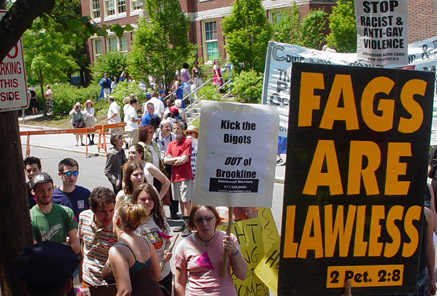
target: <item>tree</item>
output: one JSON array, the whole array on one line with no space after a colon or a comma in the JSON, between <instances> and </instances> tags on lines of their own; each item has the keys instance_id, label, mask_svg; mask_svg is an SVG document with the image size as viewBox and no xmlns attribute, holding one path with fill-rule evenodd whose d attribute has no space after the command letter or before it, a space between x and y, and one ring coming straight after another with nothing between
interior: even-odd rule
<instances>
[{"instance_id":1,"label":"tree","mask_svg":"<svg viewBox=\"0 0 437 296\"><path fill-rule=\"evenodd\" d=\"M91 69L92 73L93 79L98 82L102 78L104 73L107 73L109 78L112 80L114 76L119 77L122 72L126 70L127 65L126 56L123 52L113 52L109 52L104 55L99 56L94 64Z\"/></svg>"},{"instance_id":2,"label":"tree","mask_svg":"<svg viewBox=\"0 0 437 296\"><path fill-rule=\"evenodd\" d=\"M136 79L143 80L148 84L148 75L152 75L158 84L162 84L167 91L173 79L176 70L182 68L182 63L188 59L194 54L194 46L188 41L189 20L181 11L178 0L145 0L145 7L149 19L141 18L138 24L138 30L135 32L131 51L128 55L128 72Z\"/></svg>"},{"instance_id":3,"label":"tree","mask_svg":"<svg viewBox=\"0 0 437 296\"><path fill-rule=\"evenodd\" d=\"M259 104L261 100L263 79L263 75L258 73L253 70L248 71L242 71L234 78L233 83L232 93L236 96L236 101L246 103L252 103Z\"/></svg>"},{"instance_id":4,"label":"tree","mask_svg":"<svg viewBox=\"0 0 437 296\"><path fill-rule=\"evenodd\" d=\"M36 18L41 17L42 23L48 26L53 25L49 20L54 20L56 24L54 28L56 31L64 34L64 39L72 38L78 40L86 39L95 34L99 36L107 36L107 30L113 31L118 37L122 36L124 31L130 31L134 28L129 25L122 27L118 24L97 26L89 16L82 16L77 7L78 0L58 0L55 7L55 0L16 0L9 9L4 17L0 20L0 40L3 40L0 44L0 62L10 50L14 46ZM0 8L6 8L6 0L0 0Z\"/></svg>"},{"instance_id":5,"label":"tree","mask_svg":"<svg viewBox=\"0 0 437 296\"><path fill-rule=\"evenodd\" d=\"M329 28L331 32L329 34L326 38L327 44L330 47L335 48L339 52L356 52L356 38L357 38L355 17L354 2L353 0L338 0L337 5L333 7L332 12L329 17Z\"/></svg>"},{"instance_id":6,"label":"tree","mask_svg":"<svg viewBox=\"0 0 437 296\"><path fill-rule=\"evenodd\" d=\"M0 227L0 254L0 284L2 296L19 295L24 295L22 284L17 277L13 265L13 261L25 246L32 244L32 237L30 219L28 208L24 169L18 123L18 112L14 111L0 113L0 162L4 168L0 170L0 216L0 224L8 227ZM24 33L38 16L44 19L52 18L64 28L77 28L91 35L96 34L103 35L107 34L106 30L92 24L89 17L83 17L73 16L62 10L68 1L58 0L56 9L54 9L55 0L16 0L0 22L0 61L2 61L9 51L13 48ZM123 28L114 26L117 36L123 34ZM6 9L6 0L0 0L0 9ZM65 35L69 31L65 30ZM53 9L54 13L50 13Z\"/></svg>"},{"instance_id":7,"label":"tree","mask_svg":"<svg viewBox=\"0 0 437 296\"><path fill-rule=\"evenodd\" d=\"M260 0L235 0L232 5L232 14L224 18L222 22L223 32L226 42L225 48L229 56L230 61L238 72L244 68L245 71L254 70L261 73L264 69L268 41L272 38L272 27L265 16L265 12Z\"/></svg>"},{"instance_id":8,"label":"tree","mask_svg":"<svg viewBox=\"0 0 437 296\"><path fill-rule=\"evenodd\" d=\"M301 35L300 33L301 41L301 46L317 49L321 49L324 42L325 37L324 33L327 13L320 9L311 9L308 14L304 16L303 22L301 26Z\"/></svg>"},{"instance_id":9,"label":"tree","mask_svg":"<svg viewBox=\"0 0 437 296\"><path fill-rule=\"evenodd\" d=\"M45 29L41 30L39 20L35 21L30 30L26 31L23 37L23 47L26 69L26 73L30 82L39 82L42 95L44 92L44 83L66 82L69 76L68 74L80 68L69 53L72 50L73 46L62 42L63 39L61 34L49 29ZM43 105L44 114L46 115L45 103Z\"/></svg>"},{"instance_id":10,"label":"tree","mask_svg":"<svg viewBox=\"0 0 437 296\"><path fill-rule=\"evenodd\" d=\"M302 18L295 1L292 6L292 7L286 10L277 13L275 18L273 27L274 31L274 40L279 42L288 43L310 48L320 49L324 41L324 33L327 13L319 9L312 9Z\"/></svg>"},{"instance_id":11,"label":"tree","mask_svg":"<svg viewBox=\"0 0 437 296\"><path fill-rule=\"evenodd\" d=\"M301 33L302 18L297 6L296 2L294 1L292 6L284 10L278 12L274 12L273 27L274 35L273 37L275 41L285 43L294 44L298 45L301 41Z\"/></svg>"}]
</instances>

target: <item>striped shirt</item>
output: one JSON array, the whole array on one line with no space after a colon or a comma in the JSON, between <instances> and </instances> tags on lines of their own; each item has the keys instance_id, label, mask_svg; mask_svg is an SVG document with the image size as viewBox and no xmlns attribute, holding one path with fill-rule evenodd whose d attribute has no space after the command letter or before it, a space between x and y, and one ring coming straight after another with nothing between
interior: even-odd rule
<instances>
[{"instance_id":1,"label":"striped shirt","mask_svg":"<svg viewBox=\"0 0 437 296\"><path fill-rule=\"evenodd\" d=\"M107 284L102 278L102 270L108 258L109 249L117 242L117 236L113 233L112 224L107 227L99 228L94 221L94 213L90 210L81 211L79 218L78 235L82 242L83 263L82 264L83 280L88 284L97 286Z\"/></svg>"}]
</instances>

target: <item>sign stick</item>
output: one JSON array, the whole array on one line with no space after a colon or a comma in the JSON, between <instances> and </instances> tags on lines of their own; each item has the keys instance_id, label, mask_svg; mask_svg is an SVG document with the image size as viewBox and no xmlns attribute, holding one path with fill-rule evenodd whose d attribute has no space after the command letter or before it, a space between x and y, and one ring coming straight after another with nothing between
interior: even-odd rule
<instances>
[{"instance_id":1,"label":"sign stick","mask_svg":"<svg viewBox=\"0 0 437 296\"><path fill-rule=\"evenodd\" d=\"M168 252L172 252L173 248L174 248L175 244L179 237L179 234L177 234L173 241L173 243L172 241L168 249L167 250ZM164 269L165 265L167 262L163 262L165 261L161 262L161 272Z\"/></svg>"},{"instance_id":2,"label":"sign stick","mask_svg":"<svg viewBox=\"0 0 437 296\"><path fill-rule=\"evenodd\" d=\"M228 237L231 233L231 230L233 214L233 207L228 207L228 221L226 229L226 234ZM224 278L226 275L228 259L228 251L225 251L223 255L222 264L221 274L221 278Z\"/></svg>"}]
</instances>

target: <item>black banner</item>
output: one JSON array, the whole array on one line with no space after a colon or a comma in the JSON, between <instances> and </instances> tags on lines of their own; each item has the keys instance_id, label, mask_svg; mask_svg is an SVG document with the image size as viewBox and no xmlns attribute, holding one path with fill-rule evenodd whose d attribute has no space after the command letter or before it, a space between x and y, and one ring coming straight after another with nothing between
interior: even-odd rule
<instances>
[{"instance_id":1,"label":"black banner","mask_svg":"<svg viewBox=\"0 0 437 296\"><path fill-rule=\"evenodd\" d=\"M286 175L285 179L279 277L279 295L340 295L346 279L351 279L354 294L388 294L412 292L416 286L422 231L423 207L426 189L427 167L433 104L434 73L421 71L371 68L295 63L292 70Z\"/></svg>"}]
</instances>

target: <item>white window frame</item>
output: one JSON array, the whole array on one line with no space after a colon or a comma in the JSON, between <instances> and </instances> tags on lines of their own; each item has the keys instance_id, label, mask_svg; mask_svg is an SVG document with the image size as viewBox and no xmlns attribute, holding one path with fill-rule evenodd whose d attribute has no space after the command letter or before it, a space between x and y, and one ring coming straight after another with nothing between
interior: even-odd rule
<instances>
[{"instance_id":1,"label":"white window frame","mask_svg":"<svg viewBox=\"0 0 437 296\"><path fill-rule=\"evenodd\" d=\"M107 21L121 18L126 17L127 5L126 0L104 0L104 20ZM114 13L109 15L108 12L108 8L109 6L113 6ZM123 9L119 8L124 7L124 11L119 11ZM124 1L124 4L119 3ZM110 5L107 4L112 4Z\"/></svg>"},{"instance_id":2,"label":"white window frame","mask_svg":"<svg viewBox=\"0 0 437 296\"><path fill-rule=\"evenodd\" d=\"M101 7L100 4L100 0L90 0L90 11L91 17L92 17L94 21L100 21L102 13ZM95 8L94 5L95 3L98 4L98 8ZM95 15L98 14L98 16Z\"/></svg>"},{"instance_id":3,"label":"white window frame","mask_svg":"<svg viewBox=\"0 0 437 296\"><path fill-rule=\"evenodd\" d=\"M204 20L201 22L202 30L202 44L204 56L204 60L207 61L211 61L219 58L219 48L217 34L218 36L217 25L217 20L215 19L207 19L209 20ZM215 39L206 40L206 24L209 23L215 23ZM210 59L209 60L208 54L208 50L207 43L217 42L217 57Z\"/></svg>"},{"instance_id":4,"label":"white window frame","mask_svg":"<svg viewBox=\"0 0 437 296\"><path fill-rule=\"evenodd\" d=\"M107 37L106 38L106 45L107 51L105 52L118 52L127 53L128 51L128 39L125 33L121 38L120 38L113 34L112 34ZM111 40L115 39L115 46L116 48L111 49L110 46L110 38ZM126 48L123 49L122 46L122 39L124 39Z\"/></svg>"},{"instance_id":5,"label":"white window frame","mask_svg":"<svg viewBox=\"0 0 437 296\"><path fill-rule=\"evenodd\" d=\"M107 53L111 52L118 51L118 37L114 35L113 35L106 37L106 45ZM114 40L114 42L115 48L111 48L111 41Z\"/></svg>"},{"instance_id":6,"label":"white window frame","mask_svg":"<svg viewBox=\"0 0 437 296\"><path fill-rule=\"evenodd\" d=\"M94 38L90 40L92 41L92 47L94 59L94 62L102 53L102 43L100 38ZM99 50L97 50L97 42L99 45Z\"/></svg>"},{"instance_id":7,"label":"white window frame","mask_svg":"<svg viewBox=\"0 0 437 296\"><path fill-rule=\"evenodd\" d=\"M267 14L268 20L272 25L274 25L275 19L275 14L279 14L280 13L285 12L289 9L291 9L291 7L285 7L283 8L278 8L267 10Z\"/></svg>"},{"instance_id":8,"label":"white window frame","mask_svg":"<svg viewBox=\"0 0 437 296\"><path fill-rule=\"evenodd\" d=\"M131 5L131 9L132 13L134 11L139 11L144 9L144 0L132 0L133 1L130 1ZM139 8L135 8L135 3L138 3L136 2L140 3L140 7Z\"/></svg>"}]
</instances>

